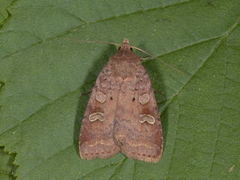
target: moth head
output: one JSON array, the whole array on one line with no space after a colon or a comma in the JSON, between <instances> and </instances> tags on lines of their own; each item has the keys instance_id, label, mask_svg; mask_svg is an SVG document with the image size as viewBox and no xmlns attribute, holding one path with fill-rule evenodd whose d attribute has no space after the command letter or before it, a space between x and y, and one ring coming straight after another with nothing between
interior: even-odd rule
<instances>
[{"instance_id":1,"label":"moth head","mask_svg":"<svg viewBox=\"0 0 240 180\"><path fill-rule=\"evenodd\" d=\"M128 39L124 39L121 45L118 49L120 51L127 51L131 50L132 52L132 48L129 44L129 40Z\"/></svg>"},{"instance_id":2,"label":"moth head","mask_svg":"<svg viewBox=\"0 0 240 180\"><path fill-rule=\"evenodd\" d=\"M118 49L118 51L133 51L133 49L137 50L151 57L152 55L145 51L137 47L129 45L129 40L128 39L124 39L122 43Z\"/></svg>"}]
</instances>

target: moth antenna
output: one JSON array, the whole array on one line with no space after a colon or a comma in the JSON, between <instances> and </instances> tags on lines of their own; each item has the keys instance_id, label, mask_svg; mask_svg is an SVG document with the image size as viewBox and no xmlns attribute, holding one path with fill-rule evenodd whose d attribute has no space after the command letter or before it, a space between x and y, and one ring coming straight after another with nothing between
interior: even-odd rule
<instances>
[{"instance_id":1,"label":"moth antenna","mask_svg":"<svg viewBox=\"0 0 240 180\"><path fill-rule=\"evenodd\" d=\"M146 54L151 57L152 55L149 53L135 46L129 45L132 49L135 49ZM129 44L129 40L126 38L124 38L123 43L125 43Z\"/></svg>"},{"instance_id":2,"label":"moth antenna","mask_svg":"<svg viewBox=\"0 0 240 180\"><path fill-rule=\"evenodd\" d=\"M78 40L74 39L66 38L64 39L69 40L76 42L80 42L95 43L113 45L117 47L117 48L121 46L121 45L120 43L116 43L104 41L87 40ZM152 57L153 56L149 53L143 50L142 49L135 46L131 46L131 45L129 46L133 49L139 50L137 51L143 52L143 53L148 55L148 56ZM123 43L128 43L129 45L129 40L125 38L123 41Z\"/></svg>"},{"instance_id":3,"label":"moth antenna","mask_svg":"<svg viewBox=\"0 0 240 180\"><path fill-rule=\"evenodd\" d=\"M109 44L113 45L117 47L120 47L121 44L117 43L110 42L104 41L100 41L86 40L79 40L67 38L64 39L69 40L76 42L82 42L93 43L106 44L110 45Z\"/></svg>"},{"instance_id":4,"label":"moth antenna","mask_svg":"<svg viewBox=\"0 0 240 180\"><path fill-rule=\"evenodd\" d=\"M134 46L129 46L132 48L144 53L151 57L153 56L149 53L139 48Z\"/></svg>"},{"instance_id":5,"label":"moth antenna","mask_svg":"<svg viewBox=\"0 0 240 180\"><path fill-rule=\"evenodd\" d=\"M141 58L142 61L140 62L145 62L158 58L160 56L149 56L151 57L147 57Z\"/></svg>"}]
</instances>

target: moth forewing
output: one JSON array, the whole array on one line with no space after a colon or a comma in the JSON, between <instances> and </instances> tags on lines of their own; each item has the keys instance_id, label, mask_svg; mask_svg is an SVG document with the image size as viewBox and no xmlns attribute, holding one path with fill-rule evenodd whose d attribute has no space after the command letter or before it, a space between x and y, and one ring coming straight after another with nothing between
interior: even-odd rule
<instances>
[{"instance_id":1,"label":"moth forewing","mask_svg":"<svg viewBox=\"0 0 240 180\"><path fill-rule=\"evenodd\" d=\"M84 159L103 158L108 158L119 152L123 153L130 158L141 160L148 162L159 162L163 148L163 144L162 129L159 115L157 105L149 77L141 63L141 59L131 51L131 47L128 42L128 40L124 40L116 54L111 57L108 62L99 75L97 79L91 95L83 118L80 132L79 145L80 156Z\"/></svg>"}]
</instances>

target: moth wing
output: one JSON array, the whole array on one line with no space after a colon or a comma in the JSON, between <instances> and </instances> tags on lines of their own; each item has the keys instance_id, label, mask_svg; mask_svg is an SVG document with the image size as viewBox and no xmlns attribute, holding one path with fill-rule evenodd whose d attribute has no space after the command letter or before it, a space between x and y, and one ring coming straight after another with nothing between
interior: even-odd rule
<instances>
[{"instance_id":1,"label":"moth wing","mask_svg":"<svg viewBox=\"0 0 240 180\"><path fill-rule=\"evenodd\" d=\"M80 133L79 144L79 150L81 158L85 159L104 158L108 158L112 156L120 151L119 147L114 143L113 138L113 128L114 114L116 107L116 101L113 101L113 99L117 98L118 94L116 91L110 92L109 88L110 86L110 81L111 75L108 74L110 70L108 65L106 66L99 75L96 81L96 83L92 91L84 116L82 120Z\"/></svg>"},{"instance_id":2,"label":"moth wing","mask_svg":"<svg viewBox=\"0 0 240 180\"><path fill-rule=\"evenodd\" d=\"M139 74L134 77L128 78L124 81L122 90L119 93L119 100L117 105L116 120L114 131L114 136L119 145L121 149L121 152L130 158L141 160L148 162L159 162L163 149L162 130L160 119L160 116L158 112L157 105L154 94L151 84L150 80L143 66L139 64L138 70Z\"/></svg>"}]
</instances>

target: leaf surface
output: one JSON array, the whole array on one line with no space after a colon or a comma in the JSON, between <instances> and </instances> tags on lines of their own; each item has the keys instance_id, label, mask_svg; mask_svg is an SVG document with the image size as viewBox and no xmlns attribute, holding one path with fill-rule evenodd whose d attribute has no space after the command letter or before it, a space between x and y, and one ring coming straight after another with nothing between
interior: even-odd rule
<instances>
[{"instance_id":1,"label":"leaf surface","mask_svg":"<svg viewBox=\"0 0 240 180\"><path fill-rule=\"evenodd\" d=\"M36 179L97 179L110 180L127 179L132 180L187 179L240 179L240 145L239 141L240 133L240 70L240 5L238 0L173 0L103 1L87 1L75 0L65 1L25 0L11 2L6 5L6 1L0 1L0 13L6 15L0 17L0 144L7 152L16 153L16 157L14 163L18 165L16 172L17 179L31 180ZM161 118L164 130L164 152L161 161L155 164L146 163L129 159L120 154L110 159L86 161L79 158L78 151L78 139L80 122L88 99L88 95L101 69L116 49L109 45L93 43L86 43L86 40L120 42L127 37L131 44L151 53L155 58L143 63L150 75L156 94L161 113ZM0 165L5 163L0 160Z\"/></svg>"}]
</instances>

